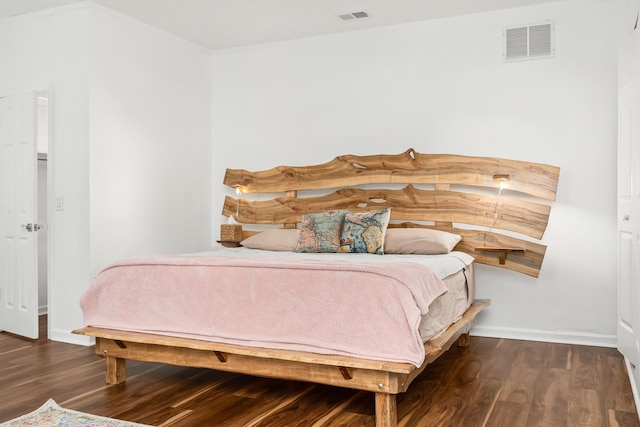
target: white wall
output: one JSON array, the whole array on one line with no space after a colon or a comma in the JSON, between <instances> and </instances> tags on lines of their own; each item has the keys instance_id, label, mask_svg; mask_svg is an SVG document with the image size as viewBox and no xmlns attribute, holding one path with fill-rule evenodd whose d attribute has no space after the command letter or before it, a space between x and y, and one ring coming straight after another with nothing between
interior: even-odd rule
<instances>
[{"instance_id":1,"label":"white wall","mask_svg":"<svg viewBox=\"0 0 640 427\"><path fill-rule=\"evenodd\" d=\"M630 29L630 18L625 16L625 2L596 0L568 1L308 39L217 52L213 66L214 182L221 183L226 167L258 170L280 165L303 165L328 161L340 154L400 153L411 146L421 153L446 153L501 157L552 164L561 167L560 184L544 243L549 246L539 279L500 269L480 265L477 270L478 297L492 299L492 306L481 315L475 334L615 345L616 281L616 129L617 45L622 34ZM549 19L556 22L556 58L507 64L502 62L502 31L504 27L534 24ZM214 212L221 212L223 195L232 193L220 184L215 189Z\"/></svg>"},{"instance_id":2,"label":"white wall","mask_svg":"<svg viewBox=\"0 0 640 427\"><path fill-rule=\"evenodd\" d=\"M84 343L88 341L69 332L83 325L79 299L100 267L123 256L146 253L201 251L211 247L211 190L210 167L211 147L211 82L210 54L163 32L87 2L0 21L0 56L5 66L0 67L0 90L4 92L35 86L48 87L50 111L53 117L48 166L52 171L50 201L61 195L64 200L64 209L50 214L49 337L55 340Z\"/></svg>"},{"instance_id":3,"label":"white wall","mask_svg":"<svg viewBox=\"0 0 640 427\"><path fill-rule=\"evenodd\" d=\"M211 60L210 53L157 29L103 8L93 7L91 27L91 150L90 156L91 268L93 275L108 262L127 256L155 253L183 253L207 250L211 248L211 108Z\"/></svg>"}]
</instances>

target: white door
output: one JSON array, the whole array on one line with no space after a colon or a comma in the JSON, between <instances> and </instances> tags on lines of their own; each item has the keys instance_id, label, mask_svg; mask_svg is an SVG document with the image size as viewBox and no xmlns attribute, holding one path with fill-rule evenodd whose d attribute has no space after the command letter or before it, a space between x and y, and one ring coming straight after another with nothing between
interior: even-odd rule
<instances>
[{"instance_id":1,"label":"white door","mask_svg":"<svg viewBox=\"0 0 640 427\"><path fill-rule=\"evenodd\" d=\"M38 254L37 195L36 92L26 91L21 93L0 98L0 302L0 329L33 339L38 338L38 269L37 258Z\"/></svg>"},{"instance_id":2,"label":"white door","mask_svg":"<svg viewBox=\"0 0 640 427\"><path fill-rule=\"evenodd\" d=\"M625 40L619 52L619 91L618 161L618 312L618 348L628 360L633 371L631 374L638 385L640 376L640 44L638 40L638 31L634 31Z\"/></svg>"}]
</instances>

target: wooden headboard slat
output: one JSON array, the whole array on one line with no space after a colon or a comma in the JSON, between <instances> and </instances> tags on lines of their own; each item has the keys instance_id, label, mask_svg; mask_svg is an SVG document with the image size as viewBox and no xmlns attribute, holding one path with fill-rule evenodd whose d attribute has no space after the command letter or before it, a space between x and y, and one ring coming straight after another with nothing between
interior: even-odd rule
<instances>
[{"instance_id":1,"label":"wooden headboard slat","mask_svg":"<svg viewBox=\"0 0 640 427\"><path fill-rule=\"evenodd\" d=\"M238 169L227 169L224 179L224 184L231 187L241 186L245 192L275 193L296 190L315 190L376 183L419 184L454 184L497 188L500 180L493 179L495 175L509 175L509 190L549 200L555 200L559 168L543 164L487 157L477 157L443 154L421 154L410 149L401 154L364 156L346 155L340 156L327 163L305 167L281 166L264 171L254 172Z\"/></svg>"},{"instance_id":2,"label":"wooden headboard slat","mask_svg":"<svg viewBox=\"0 0 640 427\"><path fill-rule=\"evenodd\" d=\"M252 224L278 224L299 223L303 214L322 212L326 210L346 209L353 211L364 211L391 207L391 216L392 220L427 221L453 223L462 223L511 231L539 239L543 236L547 224L550 211L550 206L533 202L502 197L498 201L496 195L472 194L451 191L429 190L420 190L410 185L400 190L389 190L385 189L371 190L346 188L327 195L301 198L280 197L264 201L239 200L230 197L226 197L222 215L235 217L238 222ZM236 207L239 202L241 207L236 216Z\"/></svg>"}]
</instances>

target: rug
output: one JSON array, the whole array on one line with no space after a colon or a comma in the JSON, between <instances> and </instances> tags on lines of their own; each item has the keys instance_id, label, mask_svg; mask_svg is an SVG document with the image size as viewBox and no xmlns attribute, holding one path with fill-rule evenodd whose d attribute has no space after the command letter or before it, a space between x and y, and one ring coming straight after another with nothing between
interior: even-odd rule
<instances>
[{"instance_id":1,"label":"rug","mask_svg":"<svg viewBox=\"0 0 640 427\"><path fill-rule=\"evenodd\" d=\"M63 408L57 405L53 399L49 399L46 403L36 410L12 420L0 424L0 427L95 427L152 427L147 425L130 422L98 416L93 415Z\"/></svg>"}]
</instances>

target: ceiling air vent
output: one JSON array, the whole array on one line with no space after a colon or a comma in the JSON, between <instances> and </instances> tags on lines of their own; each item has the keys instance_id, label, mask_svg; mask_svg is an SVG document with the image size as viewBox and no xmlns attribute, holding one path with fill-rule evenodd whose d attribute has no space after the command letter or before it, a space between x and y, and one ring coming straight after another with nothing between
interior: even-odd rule
<instances>
[{"instance_id":1,"label":"ceiling air vent","mask_svg":"<svg viewBox=\"0 0 640 427\"><path fill-rule=\"evenodd\" d=\"M365 18L369 17L369 14L365 11L357 11L359 12L355 12L344 14L338 15L339 18L346 21L347 20L358 19Z\"/></svg>"},{"instance_id":2,"label":"ceiling air vent","mask_svg":"<svg viewBox=\"0 0 640 427\"><path fill-rule=\"evenodd\" d=\"M522 27L513 27L505 29L504 34L504 53L503 55L505 62L517 61L531 59L549 58L554 56L555 49L554 42L554 26L552 22L546 22L541 24L533 25Z\"/></svg>"}]
</instances>

